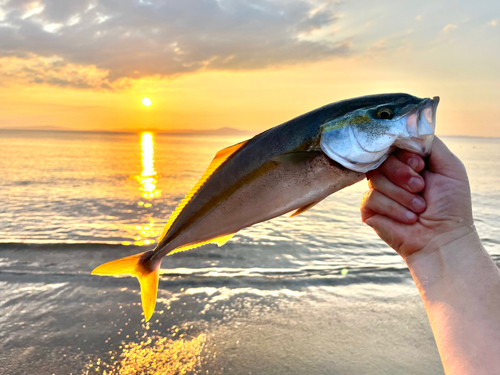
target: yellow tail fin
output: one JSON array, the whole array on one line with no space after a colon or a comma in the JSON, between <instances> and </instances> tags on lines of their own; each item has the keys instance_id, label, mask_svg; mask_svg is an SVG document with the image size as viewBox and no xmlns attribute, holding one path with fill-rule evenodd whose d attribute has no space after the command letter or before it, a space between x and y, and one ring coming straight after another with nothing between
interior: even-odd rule
<instances>
[{"instance_id":1,"label":"yellow tail fin","mask_svg":"<svg viewBox=\"0 0 500 375\"><path fill-rule=\"evenodd\" d=\"M156 302L159 277L159 271L161 262L148 262L152 251L145 252L106 263L94 269L91 274L102 275L129 275L137 277L140 282L142 305L146 321L150 319L154 311Z\"/></svg>"}]
</instances>

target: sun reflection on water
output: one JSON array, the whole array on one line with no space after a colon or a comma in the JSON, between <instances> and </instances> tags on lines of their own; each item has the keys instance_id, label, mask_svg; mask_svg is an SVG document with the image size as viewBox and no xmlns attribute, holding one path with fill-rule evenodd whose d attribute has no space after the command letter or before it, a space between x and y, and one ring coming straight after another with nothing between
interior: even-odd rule
<instances>
[{"instance_id":1,"label":"sun reflection on water","mask_svg":"<svg viewBox=\"0 0 500 375\"><path fill-rule=\"evenodd\" d=\"M142 170L141 174L132 176L139 184L139 188L142 200L138 202L138 206L149 210L153 205L152 200L161 196L161 190L156 188L159 176L154 168L154 134L149 132L145 132L141 134L142 164ZM150 212L148 222L145 224L135 226L135 232L134 241L125 241L121 243L124 245L131 245L132 243L139 246L148 245L154 243L156 238L160 233L154 229L155 225L155 220Z\"/></svg>"},{"instance_id":2,"label":"sun reflection on water","mask_svg":"<svg viewBox=\"0 0 500 375\"><path fill-rule=\"evenodd\" d=\"M142 165L143 169L141 175L135 177L141 185L139 189L142 191L142 197L145 199L153 199L161 196L161 190L156 188L157 182L157 173L154 168L154 150L153 133L146 132L141 134L142 158ZM140 202L147 206L148 203Z\"/></svg>"}]
</instances>

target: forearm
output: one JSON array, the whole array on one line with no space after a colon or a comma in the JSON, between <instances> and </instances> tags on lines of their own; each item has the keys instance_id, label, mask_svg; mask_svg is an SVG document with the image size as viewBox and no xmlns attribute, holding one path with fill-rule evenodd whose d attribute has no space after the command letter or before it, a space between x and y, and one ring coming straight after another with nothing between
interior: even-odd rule
<instances>
[{"instance_id":1,"label":"forearm","mask_svg":"<svg viewBox=\"0 0 500 375\"><path fill-rule=\"evenodd\" d=\"M498 374L500 367L500 273L497 267L480 243L478 236L474 230L463 228L463 233L448 233L436 238L423 250L408 257L406 261L420 292L444 367L446 374ZM450 243L450 238L458 238Z\"/></svg>"}]
</instances>

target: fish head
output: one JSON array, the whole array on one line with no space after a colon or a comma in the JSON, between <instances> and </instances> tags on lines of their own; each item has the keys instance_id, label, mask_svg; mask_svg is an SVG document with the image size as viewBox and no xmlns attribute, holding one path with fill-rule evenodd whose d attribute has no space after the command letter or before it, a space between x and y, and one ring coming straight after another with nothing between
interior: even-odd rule
<instances>
[{"instance_id":1,"label":"fish head","mask_svg":"<svg viewBox=\"0 0 500 375\"><path fill-rule=\"evenodd\" d=\"M349 169L363 173L376 168L385 161L390 154L397 148L413 152L423 157L429 156L434 135L436 119L436 109L439 102L439 97L421 99L405 94L395 94L390 96L383 95L368 102L366 106L352 110L338 117L325 122L321 127L321 134L320 147L327 156Z\"/></svg>"}]
</instances>

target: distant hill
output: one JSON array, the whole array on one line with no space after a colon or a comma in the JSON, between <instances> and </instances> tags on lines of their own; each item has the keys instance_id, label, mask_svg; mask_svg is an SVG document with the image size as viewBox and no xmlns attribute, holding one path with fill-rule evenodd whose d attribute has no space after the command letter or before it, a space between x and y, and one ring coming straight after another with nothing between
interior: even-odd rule
<instances>
[{"instance_id":1,"label":"distant hill","mask_svg":"<svg viewBox=\"0 0 500 375\"><path fill-rule=\"evenodd\" d=\"M0 130L4 130L15 131L19 130L20 131L68 131L68 129L63 127L57 126L39 125L41 126L27 126L16 128L17 127L8 126L2 127L4 126L0 126Z\"/></svg>"},{"instance_id":2,"label":"distant hill","mask_svg":"<svg viewBox=\"0 0 500 375\"><path fill-rule=\"evenodd\" d=\"M249 136L254 135L257 133L228 127L224 127L216 129L175 129L166 131L162 130L150 130L157 134L181 134L188 135L186 134L199 135L218 135L241 136ZM142 131L124 131L116 130L118 131L100 130L75 130L61 127L49 126L36 126L16 128L8 127L0 127L0 131L22 131L27 132L31 131L52 132L56 131L59 132L71 132L94 133L137 133Z\"/></svg>"}]
</instances>

